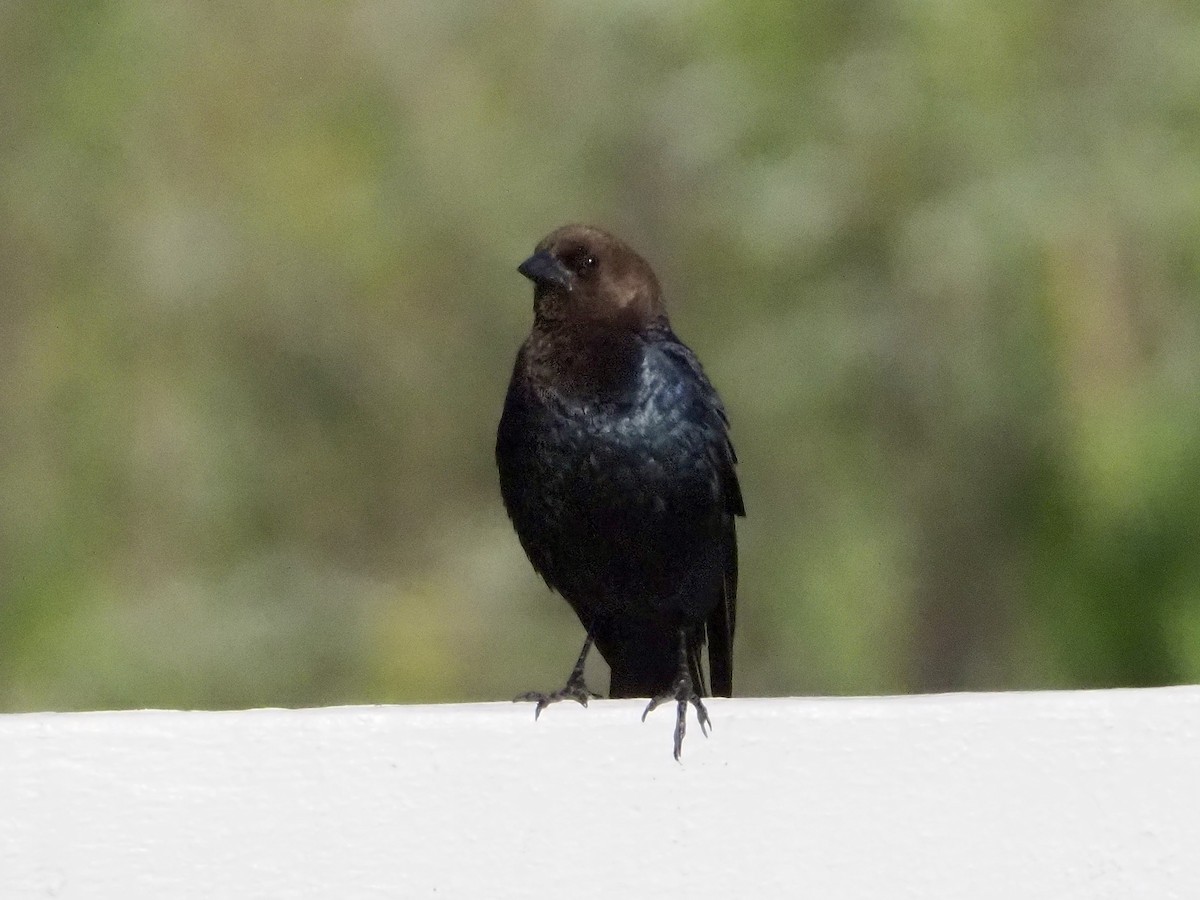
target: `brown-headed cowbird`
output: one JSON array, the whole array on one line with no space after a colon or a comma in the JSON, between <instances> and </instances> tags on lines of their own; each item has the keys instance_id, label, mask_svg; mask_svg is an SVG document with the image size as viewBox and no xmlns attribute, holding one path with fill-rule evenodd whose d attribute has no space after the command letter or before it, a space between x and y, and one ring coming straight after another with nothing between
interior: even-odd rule
<instances>
[{"instance_id":1,"label":"brown-headed cowbird","mask_svg":"<svg viewBox=\"0 0 1200 900\"><path fill-rule=\"evenodd\" d=\"M616 237L591 226L569 225L550 233L517 269L534 283L534 325L516 360L499 427L496 451L502 497L519 539L535 569L574 609L588 636L565 688L550 694L530 693L516 699L537 700L536 712L566 697L584 704L593 694L583 682L584 661L594 641L611 668L610 697L651 697L646 713L665 700L677 701L674 754L679 759L689 701L707 734L701 657L706 644L712 694L731 697L737 566L735 517L745 515L725 411L694 354L671 330L656 276L643 258Z\"/></svg>"}]
</instances>

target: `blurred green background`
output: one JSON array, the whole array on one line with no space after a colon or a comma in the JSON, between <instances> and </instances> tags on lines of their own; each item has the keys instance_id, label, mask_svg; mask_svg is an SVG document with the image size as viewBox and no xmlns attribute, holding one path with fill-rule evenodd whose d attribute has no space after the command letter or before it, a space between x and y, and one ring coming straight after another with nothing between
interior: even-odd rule
<instances>
[{"instance_id":1,"label":"blurred green background","mask_svg":"<svg viewBox=\"0 0 1200 900\"><path fill-rule=\"evenodd\" d=\"M627 238L660 272L678 333L696 349L730 409L746 498L736 689L740 695L1143 685L1200 679L1200 5L1190 2L987 0L668 2L128 3L3 3L0 12L0 710L242 706L505 698L562 683L583 635L570 610L532 574L500 506L492 458L494 432L513 356L531 320L531 290L514 268L544 233L567 220L600 223Z\"/></svg>"}]
</instances>

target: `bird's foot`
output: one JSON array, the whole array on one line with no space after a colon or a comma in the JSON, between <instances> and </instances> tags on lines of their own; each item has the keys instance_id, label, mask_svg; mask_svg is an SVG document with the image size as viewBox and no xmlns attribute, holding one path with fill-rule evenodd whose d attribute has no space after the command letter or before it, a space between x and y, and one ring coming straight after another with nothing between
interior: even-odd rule
<instances>
[{"instance_id":1,"label":"bird's foot","mask_svg":"<svg viewBox=\"0 0 1200 900\"><path fill-rule=\"evenodd\" d=\"M562 689L550 693L534 692L526 692L514 698L514 702L532 701L536 702L535 713L535 721L539 718L542 711L551 704L567 699L574 700L586 708L590 698L598 698L602 696L588 688L582 677L572 677Z\"/></svg>"},{"instance_id":2,"label":"bird's foot","mask_svg":"<svg viewBox=\"0 0 1200 900\"><path fill-rule=\"evenodd\" d=\"M674 734L674 758L679 762L681 758L682 743L686 732L686 716L688 704L695 706L697 719L706 738L711 726L709 717L700 695L695 689L689 672L685 666L669 691L651 699L642 716L643 723L649 713L663 703L673 701L677 702L677 719Z\"/></svg>"},{"instance_id":3,"label":"bird's foot","mask_svg":"<svg viewBox=\"0 0 1200 900\"><path fill-rule=\"evenodd\" d=\"M594 641L589 631L575 665L564 687L557 691L547 694L539 692L528 692L515 697L513 702L532 701L536 702L535 713L535 721L539 718L542 711L551 704L566 699L571 699L586 707L590 698L599 698L600 695L589 689L584 681L584 672L586 660Z\"/></svg>"}]
</instances>

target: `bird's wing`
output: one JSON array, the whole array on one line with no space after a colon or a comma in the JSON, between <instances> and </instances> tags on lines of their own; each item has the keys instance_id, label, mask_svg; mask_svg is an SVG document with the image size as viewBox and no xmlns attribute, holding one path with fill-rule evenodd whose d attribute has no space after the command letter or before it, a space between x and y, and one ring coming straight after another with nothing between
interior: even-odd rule
<instances>
[{"instance_id":1,"label":"bird's wing","mask_svg":"<svg viewBox=\"0 0 1200 900\"><path fill-rule=\"evenodd\" d=\"M688 373L697 387L706 427L715 439L709 441L709 450L724 501L724 518L721 543L725 556L720 600L706 619L705 628L708 645L710 688L714 696L732 696L732 654L736 617L736 603L738 572L738 557L735 518L746 514L736 470L737 456L729 436L729 422L719 395L708 380L695 354L667 330L659 336L658 347Z\"/></svg>"}]
</instances>

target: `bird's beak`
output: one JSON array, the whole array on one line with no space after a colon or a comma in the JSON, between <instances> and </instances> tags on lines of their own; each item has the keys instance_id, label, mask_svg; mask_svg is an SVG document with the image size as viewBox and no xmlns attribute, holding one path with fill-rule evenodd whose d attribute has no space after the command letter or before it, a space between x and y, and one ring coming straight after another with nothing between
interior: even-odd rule
<instances>
[{"instance_id":1,"label":"bird's beak","mask_svg":"<svg viewBox=\"0 0 1200 900\"><path fill-rule=\"evenodd\" d=\"M534 254L518 266L518 272L533 282L536 286L556 287L570 291L572 274L562 263L546 252L542 251Z\"/></svg>"}]
</instances>

